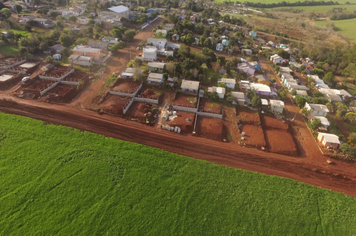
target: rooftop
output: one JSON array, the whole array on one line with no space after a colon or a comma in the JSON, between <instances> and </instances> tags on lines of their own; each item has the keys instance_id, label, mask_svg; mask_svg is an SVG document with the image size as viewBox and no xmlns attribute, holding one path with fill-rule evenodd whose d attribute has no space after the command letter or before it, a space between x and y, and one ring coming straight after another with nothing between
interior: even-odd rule
<instances>
[{"instance_id":1,"label":"rooftop","mask_svg":"<svg viewBox=\"0 0 356 236\"><path fill-rule=\"evenodd\" d=\"M315 119L319 119L320 120L322 125L325 126L330 126L330 123L326 117L320 116L314 116Z\"/></svg>"},{"instance_id":2,"label":"rooftop","mask_svg":"<svg viewBox=\"0 0 356 236\"><path fill-rule=\"evenodd\" d=\"M284 108L284 102L280 100L270 100L270 102L271 106L280 107Z\"/></svg>"},{"instance_id":3,"label":"rooftop","mask_svg":"<svg viewBox=\"0 0 356 236\"><path fill-rule=\"evenodd\" d=\"M157 62L149 62L148 65L148 67L161 68L163 69L165 67L165 63Z\"/></svg>"},{"instance_id":4,"label":"rooftop","mask_svg":"<svg viewBox=\"0 0 356 236\"><path fill-rule=\"evenodd\" d=\"M148 78L148 79L152 81L153 80L157 80L161 81L163 78L163 74L157 73L149 73Z\"/></svg>"},{"instance_id":5,"label":"rooftop","mask_svg":"<svg viewBox=\"0 0 356 236\"><path fill-rule=\"evenodd\" d=\"M225 83L236 84L236 80L231 78L220 78L219 80L218 78L218 83Z\"/></svg>"},{"instance_id":6,"label":"rooftop","mask_svg":"<svg viewBox=\"0 0 356 236\"><path fill-rule=\"evenodd\" d=\"M318 111L325 112L327 112L328 114L329 111L327 107L327 106L320 104L312 104L306 103L306 105L309 105L311 109Z\"/></svg>"},{"instance_id":7,"label":"rooftop","mask_svg":"<svg viewBox=\"0 0 356 236\"><path fill-rule=\"evenodd\" d=\"M151 38L147 38L147 44L151 43L152 41L152 43L155 42L167 43L167 40L165 39Z\"/></svg>"},{"instance_id":8,"label":"rooftop","mask_svg":"<svg viewBox=\"0 0 356 236\"><path fill-rule=\"evenodd\" d=\"M215 92L219 94L225 94L226 90L224 87L218 87L214 86L212 87L208 87L208 92L210 93Z\"/></svg>"},{"instance_id":9,"label":"rooftop","mask_svg":"<svg viewBox=\"0 0 356 236\"><path fill-rule=\"evenodd\" d=\"M259 75L255 76L258 80L258 81L262 82L260 81L266 81L270 82L269 78L265 75Z\"/></svg>"},{"instance_id":10,"label":"rooftop","mask_svg":"<svg viewBox=\"0 0 356 236\"><path fill-rule=\"evenodd\" d=\"M319 134L318 135L323 137L325 141L325 142L329 143L333 143L340 144L339 137L337 135L333 134L319 132Z\"/></svg>"},{"instance_id":11,"label":"rooftop","mask_svg":"<svg viewBox=\"0 0 356 236\"><path fill-rule=\"evenodd\" d=\"M189 89L198 90L199 86L199 81L183 80L181 86L182 90L183 88L185 89Z\"/></svg>"},{"instance_id":12,"label":"rooftop","mask_svg":"<svg viewBox=\"0 0 356 236\"><path fill-rule=\"evenodd\" d=\"M261 99L261 104L265 106L268 106L268 100L266 99Z\"/></svg>"},{"instance_id":13,"label":"rooftop","mask_svg":"<svg viewBox=\"0 0 356 236\"><path fill-rule=\"evenodd\" d=\"M267 92L271 92L271 90L269 86L263 84L255 83L250 83L250 86L251 88L257 90L255 91Z\"/></svg>"},{"instance_id":14,"label":"rooftop","mask_svg":"<svg viewBox=\"0 0 356 236\"><path fill-rule=\"evenodd\" d=\"M231 94L234 98L239 100L240 99L245 100L245 94L242 92L238 92L235 91L231 92Z\"/></svg>"},{"instance_id":15,"label":"rooftop","mask_svg":"<svg viewBox=\"0 0 356 236\"><path fill-rule=\"evenodd\" d=\"M109 10L116 13L122 13L130 10L129 9L129 8L125 6L121 5L119 6L117 6L109 8L107 9Z\"/></svg>"},{"instance_id":16,"label":"rooftop","mask_svg":"<svg viewBox=\"0 0 356 236\"><path fill-rule=\"evenodd\" d=\"M84 46L78 45L80 46L75 46L73 49L73 51L85 52L90 53L100 53L101 51L101 49L86 47L88 46Z\"/></svg>"},{"instance_id":17,"label":"rooftop","mask_svg":"<svg viewBox=\"0 0 356 236\"><path fill-rule=\"evenodd\" d=\"M145 52L148 53L153 53L157 51L157 48L155 47L144 47L143 50L144 54Z\"/></svg>"}]
</instances>

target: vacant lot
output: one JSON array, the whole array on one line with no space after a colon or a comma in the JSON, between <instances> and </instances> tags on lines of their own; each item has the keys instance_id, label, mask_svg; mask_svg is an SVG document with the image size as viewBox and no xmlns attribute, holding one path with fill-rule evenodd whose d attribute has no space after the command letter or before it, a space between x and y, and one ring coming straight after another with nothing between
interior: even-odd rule
<instances>
[{"instance_id":1,"label":"vacant lot","mask_svg":"<svg viewBox=\"0 0 356 236\"><path fill-rule=\"evenodd\" d=\"M223 121L224 120L215 118L203 117L199 116L201 117L198 117L197 126L197 133L202 137L219 141L223 141L224 138L226 138L226 130L223 125Z\"/></svg>"},{"instance_id":2,"label":"vacant lot","mask_svg":"<svg viewBox=\"0 0 356 236\"><path fill-rule=\"evenodd\" d=\"M356 19L350 19L346 20L341 20L333 21L329 20L325 21L315 21L315 24L319 26L325 26L329 23L333 23L338 29L338 33L346 37L352 41L356 42L356 30L355 32L356 24Z\"/></svg>"},{"instance_id":3,"label":"vacant lot","mask_svg":"<svg viewBox=\"0 0 356 236\"><path fill-rule=\"evenodd\" d=\"M234 169L169 153L165 151L141 145L121 141L90 133L63 127L50 125L26 118L0 113L0 153L1 176L0 201L1 208L0 235L99 235L232 235L356 235L355 219L356 199L342 194L311 186L292 180Z\"/></svg>"}]
</instances>

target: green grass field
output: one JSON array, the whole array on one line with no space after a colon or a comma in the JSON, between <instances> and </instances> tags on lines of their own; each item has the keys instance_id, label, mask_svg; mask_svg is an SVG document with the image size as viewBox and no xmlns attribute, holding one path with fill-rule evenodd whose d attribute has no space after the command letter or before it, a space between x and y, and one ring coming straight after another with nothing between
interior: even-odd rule
<instances>
[{"instance_id":1,"label":"green grass field","mask_svg":"<svg viewBox=\"0 0 356 236\"><path fill-rule=\"evenodd\" d=\"M339 4L341 5L333 5L315 6L304 6L286 7L281 7L265 9L271 11L275 11L279 9L286 8L291 8L303 10L304 13L312 12L321 13L325 13L334 8L345 8L349 11L352 12L356 10L356 5L343 5Z\"/></svg>"},{"instance_id":2,"label":"green grass field","mask_svg":"<svg viewBox=\"0 0 356 236\"><path fill-rule=\"evenodd\" d=\"M319 26L324 26L328 23L332 22L339 30L337 32L345 36L352 41L356 42L356 30L355 32L356 26L356 19L350 19L348 20L329 21L315 21L315 24Z\"/></svg>"},{"instance_id":3,"label":"green grass field","mask_svg":"<svg viewBox=\"0 0 356 236\"><path fill-rule=\"evenodd\" d=\"M239 170L189 158L146 146L117 140L70 128L51 125L27 118L0 113L0 235L168 235L317 235L356 235L356 199L342 194L311 186L292 180Z\"/></svg>"},{"instance_id":4,"label":"green grass field","mask_svg":"<svg viewBox=\"0 0 356 236\"><path fill-rule=\"evenodd\" d=\"M0 55L13 56L19 55L18 54L19 51L18 46L14 45L13 45L3 45L5 46L0 46Z\"/></svg>"}]
</instances>

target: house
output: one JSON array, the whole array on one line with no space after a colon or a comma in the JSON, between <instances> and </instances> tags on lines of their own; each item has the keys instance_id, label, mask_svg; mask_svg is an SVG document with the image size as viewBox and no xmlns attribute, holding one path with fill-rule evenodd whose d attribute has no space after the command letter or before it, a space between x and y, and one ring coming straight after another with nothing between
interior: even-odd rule
<instances>
[{"instance_id":1,"label":"house","mask_svg":"<svg viewBox=\"0 0 356 236\"><path fill-rule=\"evenodd\" d=\"M12 1L7 1L3 3L7 9L8 7L9 9L14 10L14 5L15 7L16 3Z\"/></svg>"},{"instance_id":2,"label":"house","mask_svg":"<svg viewBox=\"0 0 356 236\"><path fill-rule=\"evenodd\" d=\"M109 43L94 41L89 41L87 44L88 47L92 48L96 48L104 50L108 50L109 46Z\"/></svg>"},{"instance_id":3,"label":"house","mask_svg":"<svg viewBox=\"0 0 356 236\"><path fill-rule=\"evenodd\" d=\"M208 91L209 93L213 93L215 92L217 93L219 98L222 99L224 98L226 90L224 87L220 87L212 86L213 87L208 87Z\"/></svg>"},{"instance_id":4,"label":"house","mask_svg":"<svg viewBox=\"0 0 356 236\"><path fill-rule=\"evenodd\" d=\"M157 47L159 49L165 48L167 43L167 40L165 39L148 38L147 38L147 44L150 45Z\"/></svg>"},{"instance_id":5,"label":"house","mask_svg":"<svg viewBox=\"0 0 356 236\"><path fill-rule=\"evenodd\" d=\"M244 72L249 75L253 76L255 72L255 68L248 63L239 63L237 67L237 69Z\"/></svg>"},{"instance_id":6,"label":"house","mask_svg":"<svg viewBox=\"0 0 356 236\"><path fill-rule=\"evenodd\" d=\"M338 149L340 144L339 137L337 135L333 134L319 132L317 138L320 143L325 147L327 148Z\"/></svg>"},{"instance_id":7,"label":"house","mask_svg":"<svg viewBox=\"0 0 356 236\"><path fill-rule=\"evenodd\" d=\"M73 55L79 55L83 56L92 57L98 59L99 59L103 56L102 53L103 50L102 49L92 48L86 46L82 46L80 45L73 48Z\"/></svg>"},{"instance_id":8,"label":"house","mask_svg":"<svg viewBox=\"0 0 356 236\"><path fill-rule=\"evenodd\" d=\"M149 74L147 78L147 83L151 85L158 85L162 84L163 80L163 74L157 73L149 73Z\"/></svg>"},{"instance_id":9,"label":"house","mask_svg":"<svg viewBox=\"0 0 356 236\"><path fill-rule=\"evenodd\" d=\"M218 43L216 47L216 51L223 51L223 47L224 48L222 44L220 43Z\"/></svg>"},{"instance_id":10,"label":"house","mask_svg":"<svg viewBox=\"0 0 356 236\"><path fill-rule=\"evenodd\" d=\"M274 93L272 92L270 87L266 85L257 83L250 83L250 89L254 89L255 90L257 94L267 96L273 95Z\"/></svg>"},{"instance_id":11,"label":"house","mask_svg":"<svg viewBox=\"0 0 356 236\"><path fill-rule=\"evenodd\" d=\"M250 56L252 55L252 50L250 49L242 49L241 51L243 55Z\"/></svg>"},{"instance_id":12,"label":"house","mask_svg":"<svg viewBox=\"0 0 356 236\"><path fill-rule=\"evenodd\" d=\"M116 18L120 19L124 17L125 18L129 19L130 11L131 10L127 7L122 5L118 6L115 6L107 9L110 11L114 13Z\"/></svg>"},{"instance_id":13,"label":"house","mask_svg":"<svg viewBox=\"0 0 356 236\"><path fill-rule=\"evenodd\" d=\"M256 70L261 70L261 65L256 61L252 61L254 62L249 62L249 63L252 67L253 65Z\"/></svg>"},{"instance_id":14,"label":"house","mask_svg":"<svg viewBox=\"0 0 356 236\"><path fill-rule=\"evenodd\" d=\"M90 19L87 17L83 16L79 16L78 18L77 16L77 23L82 24L80 25L84 25L88 24Z\"/></svg>"},{"instance_id":15,"label":"house","mask_svg":"<svg viewBox=\"0 0 356 236\"><path fill-rule=\"evenodd\" d=\"M326 117L327 113L329 113L327 106L320 104L309 104L308 101L305 105L305 108L310 112L313 117L316 116L321 116Z\"/></svg>"},{"instance_id":16,"label":"house","mask_svg":"<svg viewBox=\"0 0 356 236\"><path fill-rule=\"evenodd\" d=\"M138 68L133 68L129 67L127 68L120 74L120 78L124 79L128 78L132 78L136 75L134 74L142 74L143 72L144 71Z\"/></svg>"},{"instance_id":17,"label":"house","mask_svg":"<svg viewBox=\"0 0 356 236\"><path fill-rule=\"evenodd\" d=\"M250 30L249 35L253 37L257 37L257 33L253 31L251 31Z\"/></svg>"},{"instance_id":18,"label":"house","mask_svg":"<svg viewBox=\"0 0 356 236\"><path fill-rule=\"evenodd\" d=\"M233 91L232 93L231 91L231 94L233 98L233 104L237 104L242 106L248 103L248 99L247 98L243 92L237 92Z\"/></svg>"},{"instance_id":19,"label":"house","mask_svg":"<svg viewBox=\"0 0 356 236\"><path fill-rule=\"evenodd\" d=\"M167 30L168 31L174 29L175 24L170 24L168 23L164 25L163 29Z\"/></svg>"},{"instance_id":20,"label":"house","mask_svg":"<svg viewBox=\"0 0 356 236\"><path fill-rule=\"evenodd\" d=\"M272 112L280 114L282 114L284 109L284 102L280 100L272 100L271 98L270 103L270 105Z\"/></svg>"},{"instance_id":21,"label":"house","mask_svg":"<svg viewBox=\"0 0 356 236\"><path fill-rule=\"evenodd\" d=\"M264 109L268 108L268 104L269 106L268 101L269 100L261 98L260 101L261 99L262 110L266 110Z\"/></svg>"},{"instance_id":22,"label":"house","mask_svg":"<svg viewBox=\"0 0 356 236\"><path fill-rule=\"evenodd\" d=\"M235 89L236 81L235 79L231 78L220 78L219 80L218 78L218 83L223 83L225 84L227 88L234 89Z\"/></svg>"},{"instance_id":23,"label":"house","mask_svg":"<svg viewBox=\"0 0 356 236\"><path fill-rule=\"evenodd\" d=\"M277 54L273 55L270 57L270 59L274 64L282 64L284 59L280 56Z\"/></svg>"},{"instance_id":24,"label":"house","mask_svg":"<svg viewBox=\"0 0 356 236\"><path fill-rule=\"evenodd\" d=\"M296 62L290 61L289 60L289 64L291 68L293 68L300 69L302 65L302 64Z\"/></svg>"},{"instance_id":25,"label":"house","mask_svg":"<svg viewBox=\"0 0 356 236\"><path fill-rule=\"evenodd\" d=\"M265 75L258 75L254 77L257 79L257 83L264 84L268 86L270 86L270 82L269 78Z\"/></svg>"},{"instance_id":26,"label":"house","mask_svg":"<svg viewBox=\"0 0 356 236\"><path fill-rule=\"evenodd\" d=\"M61 53L64 48L65 50L65 47L60 44L56 44L56 45L50 47L45 51L43 52L46 54L52 54L52 53L56 54Z\"/></svg>"},{"instance_id":27,"label":"house","mask_svg":"<svg viewBox=\"0 0 356 236\"><path fill-rule=\"evenodd\" d=\"M267 46L264 46L260 48L263 50L268 50L268 51L272 50L272 48Z\"/></svg>"},{"instance_id":28,"label":"house","mask_svg":"<svg viewBox=\"0 0 356 236\"><path fill-rule=\"evenodd\" d=\"M100 40L102 40L102 42L111 44L115 44L118 43L119 39L118 38L110 37L104 37Z\"/></svg>"},{"instance_id":29,"label":"house","mask_svg":"<svg viewBox=\"0 0 356 236\"><path fill-rule=\"evenodd\" d=\"M157 48L155 47L144 47L143 50L143 55L142 60L145 61L153 61L157 60Z\"/></svg>"},{"instance_id":30,"label":"house","mask_svg":"<svg viewBox=\"0 0 356 236\"><path fill-rule=\"evenodd\" d=\"M179 34L173 34L172 37L173 42L174 41L178 41L180 38Z\"/></svg>"},{"instance_id":31,"label":"house","mask_svg":"<svg viewBox=\"0 0 356 236\"><path fill-rule=\"evenodd\" d=\"M157 62L149 62L148 65L148 69L150 72L163 73L165 68L165 63Z\"/></svg>"},{"instance_id":32,"label":"house","mask_svg":"<svg viewBox=\"0 0 356 236\"><path fill-rule=\"evenodd\" d=\"M297 90L301 90L308 91L309 89L309 88L303 85L299 85L294 83L289 83L287 87L290 92L294 90L294 89Z\"/></svg>"},{"instance_id":33,"label":"house","mask_svg":"<svg viewBox=\"0 0 356 236\"><path fill-rule=\"evenodd\" d=\"M211 19L207 19L208 26L209 25L215 25L214 19L210 18Z\"/></svg>"},{"instance_id":34,"label":"house","mask_svg":"<svg viewBox=\"0 0 356 236\"><path fill-rule=\"evenodd\" d=\"M53 57L55 60L60 60L61 58L61 54L54 54Z\"/></svg>"},{"instance_id":35,"label":"house","mask_svg":"<svg viewBox=\"0 0 356 236\"><path fill-rule=\"evenodd\" d=\"M169 55L172 56L174 55L174 51L169 51L171 50L168 51L162 48L163 49L159 49L159 51L157 48L157 55L160 55L165 57Z\"/></svg>"},{"instance_id":36,"label":"house","mask_svg":"<svg viewBox=\"0 0 356 236\"><path fill-rule=\"evenodd\" d=\"M167 30L161 29L157 29L155 35L158 36L165 38L167 35Z\"/></svg>"},{"instance_id":37,"label":"house","mask_svg":"<svg viewBox=\"0 0 356 236\"><path fill-rule=\"evenodd\" d=\"M85 7L79 6L72 6L74 7L70 7L68 12L68 16L69 14L71 15L78 16L82 15L85 11Z\"/></svg>"},{"instance_id":38,"label":"house","mask_svg":"<svg viewBox=\"0 0 356 236\"><path fill-rule=\"evenodd\" d=\"M324 130L328 130L330 126L330 123L326 117L320 116L314 116L313 119L319 119L321 122L321 124Z\"/></svg>"},{"instance_id":39,"label":"house","mask_svg":"<svg viewBox=\"0 0 356 236\"><path fill-rule=\"evenodd\" d=\"M227 39L223 39L222 42L223 47L224 46L228 46L229 45L229 41Z\"/></svg>"},{"instance_id":40,"label":"house","mask_svg":"<svg viewBox=\"0 0 356 236\"><path fill-rule=\"evenodd\" d=\"M342 102L342 99L340 98L341 97L335 94L328 94L326 95L329 102L334 103Z\"/></svg>"},{"instance_id":41,"label":"house","mask_svg":"<svg viewBox=\"0 0 356 236\"><path fill-rule=\"evenodd\" d=\"M34 18L33 21L37 22L39 25L45 28L53 28L55 25L52 21L48 19L38 18Z\"/></svg>"},{"instance_id":42,"label":"house","mask_svg":"<svg viewBox=\"0 0 356 236\"><path fill-rule=\"evenodd\" d=\"M304 97L308 97L307 91L303 90L296 90L296 95L298 95Z\"/></svg>"},{"instance_id":43,"label":"house","mask_svg":"<svg viewBox=\"0 0 356 236\"><path fill-rule=\"evenodd\" d=\"M181 88L182 92L192 94L197 95L197 94L199 90L199 81L184 80L184 78L181 85Z\"/></svg>"},{"instance_id":44,"label":"house","mask_svg":"<svg viewBox=\"0 0 356 236\"><path fill-rule=\"evenodd\" d=\"M92 57L76 55L72 55L68 58L71 63L76 65L85 66L91 66L93 64L93 60Z\"/></svg>"}]
</instances>

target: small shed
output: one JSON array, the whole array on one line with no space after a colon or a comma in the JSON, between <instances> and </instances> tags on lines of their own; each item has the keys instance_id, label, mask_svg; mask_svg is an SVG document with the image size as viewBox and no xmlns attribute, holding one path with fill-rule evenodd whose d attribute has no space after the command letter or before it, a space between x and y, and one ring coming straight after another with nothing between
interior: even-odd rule
<instances>
[{"instance_id":1,"label":"small shed","mask_svg":"<svg viewBox=\"0 0 356 236\"><path fill-rule=\"evenodd\" d=\"M147 78L147 83L151 85L160 85L163 81L163 74L157 73L149 73L148 77Z\"/></svg>"},{"instance_id":2,"label":"small shed","mask_svg":"<svg viewBox=\"0 0 356 236\"><path fill-rule=\"evenodd\" d=\"M199 81L183 80L181 86L181 88L182 92L192 94L197 95L199 89L199 85L200 85Z\"/></svg>"},{"instance_id":3,"label":"small shed","mask_svg":"<svg viewBox=\"0 0 356 236\"><path fill-rule=\"evenodd\" d=\"M270 100L270 105L272 112L280 114L282 114L284 110L284 102L280 100Z\"/></svg>"}]
</instances>

